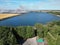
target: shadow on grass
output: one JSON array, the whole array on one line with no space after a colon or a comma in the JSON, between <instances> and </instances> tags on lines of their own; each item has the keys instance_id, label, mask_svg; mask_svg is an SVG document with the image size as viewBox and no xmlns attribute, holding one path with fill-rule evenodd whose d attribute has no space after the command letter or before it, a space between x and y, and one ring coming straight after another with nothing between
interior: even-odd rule
<instances>
[{"instance_id":1,"label":"shadow on grass","mask_svg":"<svg viewBox=\"0 0 60 45\"><path fill-rule=\"evenodd\" d=\"M24 40L24 38L18 35L18 33L13 29L15 28L12 28L12 32L15 37L17 41L17 43L22 45L26 40Z\"/></svg>"}]
</instances>

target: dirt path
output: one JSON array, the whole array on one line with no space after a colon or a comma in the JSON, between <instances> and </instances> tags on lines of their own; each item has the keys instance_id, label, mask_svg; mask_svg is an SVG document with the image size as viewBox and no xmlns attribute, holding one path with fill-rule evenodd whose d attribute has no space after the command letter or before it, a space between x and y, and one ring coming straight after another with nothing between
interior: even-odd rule
<instances>
[{"instance_id":1,"label":"dirt path","mask_svg":"<svg viewBox=\"0 0 60 45\"><path fill-rule=\"evenodd\" d=\"M54 38L53 35L49 32L47 33L50 35L52 39L56 40L55 36Z\"/></svg>"}]
</instances>

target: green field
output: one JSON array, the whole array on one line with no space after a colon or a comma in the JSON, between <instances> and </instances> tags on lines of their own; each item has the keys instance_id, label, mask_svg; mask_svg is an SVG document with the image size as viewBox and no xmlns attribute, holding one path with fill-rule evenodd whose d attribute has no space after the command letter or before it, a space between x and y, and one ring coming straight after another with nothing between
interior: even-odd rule
<instances>
[{"instance_id":1,"label":"green field","mask_svg":"<svg viewBox=\"0 0 60 45\"><path fill-rule=\"evenodd\" d=\"M49 13L57 15L60 15L60 12L56 12L50 11L52 12L46 12Z\"/></svg>"}]
</instances>

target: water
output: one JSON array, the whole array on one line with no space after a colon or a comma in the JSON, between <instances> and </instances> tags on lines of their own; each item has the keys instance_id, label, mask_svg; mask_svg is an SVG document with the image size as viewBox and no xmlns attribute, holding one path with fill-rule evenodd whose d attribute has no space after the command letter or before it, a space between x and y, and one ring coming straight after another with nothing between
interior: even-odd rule
<instances>
[{"instance_id":1,"label":"water","mask_svg":"<svg viewBox=\"0 0 60 45\"><path fill-rule=\"evenodd\" d=\"M54 15L46 13L41 13L43 12L39 13L35 12L31 12L29 13L23 14L19 16L14 17L4 20L0 21L0 26L28 26L26 25L32 26L36 24L37 23L45 24L52 21L56 20L60 20L60 17L58 17Z\"/></svg>"}]
</instances>

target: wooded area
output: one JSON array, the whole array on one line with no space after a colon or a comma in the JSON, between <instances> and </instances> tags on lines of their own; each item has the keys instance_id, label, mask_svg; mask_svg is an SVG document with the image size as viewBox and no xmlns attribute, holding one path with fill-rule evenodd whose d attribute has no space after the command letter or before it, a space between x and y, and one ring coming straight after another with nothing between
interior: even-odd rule
<instances>
[{"instance_id":1,"label":"wooded area","mask_svg":"<svg viewBox=\"0 0 60 45\"><path fill-rule=\"evenodd\" d=\"M53 21L55 22L51 22L45 25L39 24L35 24L35 26L25 26L12 27L0 26L0 45L15 45L20 43L20 44L24 43L25 40L26 42L26 39L31 38L37 36L40 38L46 38L48 42L48 45L60 45L59 41L60 43L60 21ZM37 30L37 32L34 31ZM37 35L34 34L37 33ZM36 29L33 28L35 27ZM55 41L54 39L55 37Z\"/></svg>"}]
</instances>

